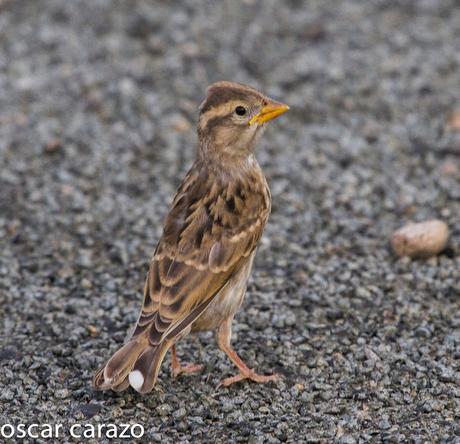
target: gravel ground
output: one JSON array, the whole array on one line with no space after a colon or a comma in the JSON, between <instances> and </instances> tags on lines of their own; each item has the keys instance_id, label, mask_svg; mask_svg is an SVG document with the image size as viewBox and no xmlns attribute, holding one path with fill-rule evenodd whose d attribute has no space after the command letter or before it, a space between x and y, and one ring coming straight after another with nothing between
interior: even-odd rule
<instances>
[{"instance_id":1,"label":"gravel ground","mask_svg":"<svg viewBox=\"0 0 460 444\"><path fill-rule=\"evenodd\" d=\"M460 442L460 132L449 115L460 108L460 4L456 0L366 1L196 1L4 0L0 2L0 362L0 423L76 424L140 423L145 429L144 442L394 442ZM237 384L228 389L217 388L219 380L234 373L232 364L217 348L212 333L188 338L178 347L183 360L205 362L202 374L171 380L167 357L154 392L142 397L130 390L121 394L93 392L90 383L95 369L121 344L137 315L145 273L172 195L194 155L197 108L208 84L221 78L246 82L291 105L291 111L268 129L258 155L273 190L273 212L261 246L246 301L234 324L234 345L246 361L261 372L279 371L285 380L277 385ZM437 258L416 261L395 258L388 246L389 235L404 222L434 217L444 219L452 229L448 248Z\"/></svg>"}]
</instances>

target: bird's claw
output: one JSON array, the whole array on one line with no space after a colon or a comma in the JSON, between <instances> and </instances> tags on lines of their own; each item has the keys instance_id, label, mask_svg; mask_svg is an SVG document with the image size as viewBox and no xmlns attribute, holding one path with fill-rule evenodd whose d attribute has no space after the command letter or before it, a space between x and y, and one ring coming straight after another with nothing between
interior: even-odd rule
<instances>
[{"instance_id":1,"label":"bird's claw","mask_svg":"<svg viewBox=\"0 0 460 444\"><path fill-rule=\"evenodd\" d=\"M180 375L184 373L186 374L198 372L202 370L204 366L200 364L186 364L184 365L180 365L176 367L173 367L171 371L172 375L173 378L177 378Z\"/></svg>"},{"instance_id":2,"label":"bird's claw","mask_svg":"<svg viewBox=\"0 0 460 444\"><path fill-rule=\"evenodd\" d=\"M220 385L227 387L234 383L238 382L242 380L247 379L257 383L267 383L273 381L275 382L281 380L281 375L276 373L271 375L262 375L258 374L252 370L249 372L241 372L234 376L226 378L222 380Z\"/></svg>"}]
</instances>

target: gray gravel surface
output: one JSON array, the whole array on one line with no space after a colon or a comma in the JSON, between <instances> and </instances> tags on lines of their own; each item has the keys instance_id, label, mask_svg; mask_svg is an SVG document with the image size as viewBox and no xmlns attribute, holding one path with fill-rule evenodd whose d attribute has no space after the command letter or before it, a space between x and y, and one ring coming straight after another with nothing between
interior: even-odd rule
<instances>
[{"instance_id":1,"label":"gray gravel surface","mask_svg":"<svg viewBox=\"0 0 460 444\"><path fill-rule=\"evenodd\" d=\"M0 8L0 423L103 424L139 423L145 427L144 442L418 442L460 442L460 131L448 123L451 112L460 111L460 4L456 0L360 1L212 1L2 0ZM228 389L218 387L219 380L236 372L228 359L217 349L212 333L188 338L178 347L181 358L206 364L202 374L171 380L168 357L152 394L94 392L89 384L94 371L123 341L138 312L145 273L169 203L194 154L197 108L209 83L222 79L244 81L289 104L292 110L268 129L258 155L271 185L274 209L261 245L247 298L234 326L234 345L249 365L262 372L279 371L285 379L276 385L237 384ZM444 219L452 230L448 248L438 258L416 261L395 258L387 246L390 233L408 220Z\"/></svg>"}]
</instances>

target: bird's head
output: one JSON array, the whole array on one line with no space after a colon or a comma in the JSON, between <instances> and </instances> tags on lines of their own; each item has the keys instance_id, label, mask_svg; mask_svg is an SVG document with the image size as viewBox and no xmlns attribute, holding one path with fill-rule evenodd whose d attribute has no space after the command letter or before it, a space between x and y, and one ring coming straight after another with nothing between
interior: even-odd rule
<instances>
[{"instance_id":1,"label":"bird's head","mask_svg":"<svg viewBox=\"0 0 460 444\"><path fill-rule=\"evenodd\" d=\"M220 157L246 157L253 152L256 143L265 128L268 121L274 119L288 110L288 106L267 97L251 87L238 83L222 81L213 84L208 87L206 98L201 105L198 126L198 132L200 144L200 150L205 150L208 155L216 155Z\"/></svg>"}]
</instances>

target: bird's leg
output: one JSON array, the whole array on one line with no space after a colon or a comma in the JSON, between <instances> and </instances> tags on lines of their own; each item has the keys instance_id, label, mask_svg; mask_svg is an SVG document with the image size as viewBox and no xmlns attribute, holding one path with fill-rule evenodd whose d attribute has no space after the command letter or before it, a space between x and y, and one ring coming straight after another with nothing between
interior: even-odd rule
<instances>
[{"instance_id":1,"label":"bird's leg","mask_svg":"<svg viewBox=\"0 0 460 444\"><path fill-rule=\"evenodd\" d=\"M182 366L179 361L177 356L176 347L174 343L171 348L172 355L171 364L171 373L174 378L178 376L183 373L192 373L197 372L202 370L203 365L197 364L187 364Z\"/></svg>"},{"instance_id":2,"label":"bird's leg","mask_svg":"<svg viewBox=\"0 0 460 444\"><path fill-rule=\"evenodd\" d=\"M221 385L228 386L244 379L249 379L255 382L264 383L271 381L276 381L280 379L280 375L276 374L268 375L262 375L258 374L253 370L248 367L233 349L231 346L231 325L233 318L233 316L223 322L219 328L217 335L217 340L219 348L227 354L227 355L240 371L239 374L225 379L221 381Z\"/></svg>"}]
</instances>

